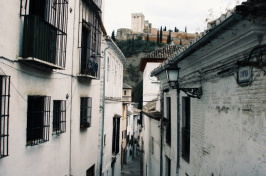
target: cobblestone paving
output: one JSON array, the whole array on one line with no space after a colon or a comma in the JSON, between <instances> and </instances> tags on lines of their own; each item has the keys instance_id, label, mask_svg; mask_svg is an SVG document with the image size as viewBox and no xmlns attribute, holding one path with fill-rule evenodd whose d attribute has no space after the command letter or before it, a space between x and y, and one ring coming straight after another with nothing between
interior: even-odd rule
<instances>
[{"instance_id":1,"label":"cobblestone paving","mask_svg":"<svg viewBox=\"0 0 266 176\"><path fill-rule=\"evenodd\" d=\"M140 155L138 156L131 161L126 165L123 166L125 167L123 167L121 172L121 176L140 176Z\"/></svg>"}]
</instances>

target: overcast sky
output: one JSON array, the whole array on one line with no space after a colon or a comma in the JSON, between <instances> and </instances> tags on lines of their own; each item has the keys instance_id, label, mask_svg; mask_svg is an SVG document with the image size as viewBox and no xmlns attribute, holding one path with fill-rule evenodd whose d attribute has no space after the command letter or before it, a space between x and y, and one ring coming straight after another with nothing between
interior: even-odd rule
<instances>
[{"instance_id":1,"label":"overcast sky","mask_svg":"<svg viewBox=\"0 0 266 176\"><path fill-rule=\"evenodd\" d=\"M176 27L181 31L185 31L185 26L187 26L187 32L192 33L205 31L206 25L205 19L209 17L214 18L214 19L218 17L228 9L232 9L237 4L242 4L240 3L246 0L105 0L104 17L104 24L107 31L108 35L111 35L112 31L121 28L127 28L131 29L131 13L141 13L145 16L145 20L149 20L153 28L160 28L160 26L166 26L167 30L172 28L172 30Z\"/></svg>"}]
</instances>

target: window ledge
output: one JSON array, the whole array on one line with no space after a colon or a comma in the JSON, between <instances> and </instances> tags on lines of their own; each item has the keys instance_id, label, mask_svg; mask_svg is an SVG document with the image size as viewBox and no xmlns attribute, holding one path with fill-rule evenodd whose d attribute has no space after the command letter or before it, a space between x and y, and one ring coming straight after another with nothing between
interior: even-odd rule
<instances>
[{"instance_id":1,"label":"window ledge","mask_svg":"<svg viewBox=\"0 0 266 176\"><path fill-rule=\"evenodd\" d=\"M94 79L99 79L99 78L86 74L77 74L78 79L79 78L83 78Z\"/></svg>"},{"instance_id":2,"label":"window ledge","mask_svg":"<svg viewBox=\"0 0 266 176\"><path fill-rule=\"evenodd\" d=\"M65 69L65 68L54 64L46 61L43 61L43 60L32 57L27 57L29 58L21 58L17 60L20 62L26 62L39 65L52 69L66 70Z\"/></svg>"}]
</instances>

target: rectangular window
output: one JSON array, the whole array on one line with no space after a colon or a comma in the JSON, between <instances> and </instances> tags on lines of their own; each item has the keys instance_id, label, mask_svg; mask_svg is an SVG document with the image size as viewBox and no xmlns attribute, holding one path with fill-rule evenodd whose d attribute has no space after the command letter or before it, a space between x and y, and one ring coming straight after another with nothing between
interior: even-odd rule
<instances>
[{"instance_id":1,"label":"rectangular window","mask_svg":"<svg viewBox=\"0 0 266 176\"><path fill-rule=\"evenodd\" d=\"M154 138L152 136L151 141L151 153L154 154Z\"/></svg>"},{"instance_id":2,"label":"rectangular window","mask_svg":"<svg viewBox=\"0 0 266 176\"><path fill-rule=\"evenodd\" d=\"M120 133L120 118L113 118L113 132L112 147L112 152L115 156L116 155L119 153L119 149L120 143L119 145Z\"/></svg>"},{"instance_id":3,"label":"rectangular window","mask_svg":"<svg viewBox=\"0 0 266 176\"><path fill-rule=\"evenodd\" d=\"M10 78L11 77L7 76L0 75L0 158L2 158L8 156L8 146L9 128L9 108L10 90Z\"/></svg>"},{"instance_id":4,"label":"rectangular window","mask_svg":"<svg viewBox=\"0 0 266 176\"><path fill-rule=\"evenodd\" d=\"M166 176L171 176L171 161L166 155Z\"/></svg>"},{"instance_id":5,"label":"rectangular window","mask_svg":"<svg viewBox=\"0 0 266 176\"><path fill-rule=\"evenodd\" d=\"M80 112L80 127L82 128L86 128L91 127L91 119L92 103L92 98L90 97L81 97Z\"/></svg>"},{"instance_id":6,"label":"rectangular window","mask_svg":"<svg viewBox=\"0 0 266 176\"><path fill-rule=\"evenodd\" d=\"M169 145L171 145L171 97L167 97L166 100L166 109L167 107L166 112L166 116L168 123L167 127L166 128L166 143Z\"/></svg>"},{"instance_id":7,"label":"rectangular window","mask_svg":"<svg viewBox=\"0 0 266 176\"><path fill-rule=\"evenodd\" d=\"M95 174L95 165L91 166L86 172L86 176L94 176Z\"/></svg>"},{"instance_id":8,"label":"rectangular window","mask_svg":"<svg viewBox=\"0 0 266 176\"><path fill-rule=\"evenodd\" d=\"M27 145L37 145L41 143L49 141L49 137L50 119L50 96L28 96L28 100L27 121Z\"/></svg>"},{"instance_id":9,"label":"rectangular window","mask_svg":"<svg viewBox=\"0 0 266 176\"><path fill-rule=\"evenodd\" d=\"M62 133L66 132L66 101L64 100L54 100L53 103L53 132L58 135Z\"/></svg>"},{"instance_id":10,"label":"rectangular window","mask_svg":"<svg viewBox=\"0 0 266 176\"><path fill-rule=\"evenodd\" d=\"M182 97L182 158L189 163L190 149L190 105L190 97Z\"/></svg>"}]
</instances>

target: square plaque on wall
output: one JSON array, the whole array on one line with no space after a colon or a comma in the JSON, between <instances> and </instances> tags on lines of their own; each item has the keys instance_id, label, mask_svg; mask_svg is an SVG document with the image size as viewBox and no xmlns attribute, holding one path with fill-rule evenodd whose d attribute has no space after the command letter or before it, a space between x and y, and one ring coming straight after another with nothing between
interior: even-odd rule
<instances>
[{"instance_id":1,"label":"square plaque on wall","mask_svg":"<svg viewBox=\"0 0 266 176\"><path fill-rule=\"evenodd\" d=\"M237 75L237 80L238 84L243 85L249 84L251 82L252 74L252 70L250 66L245 66L243 67L239 67Z\"/></svg>"}]
</instances>

